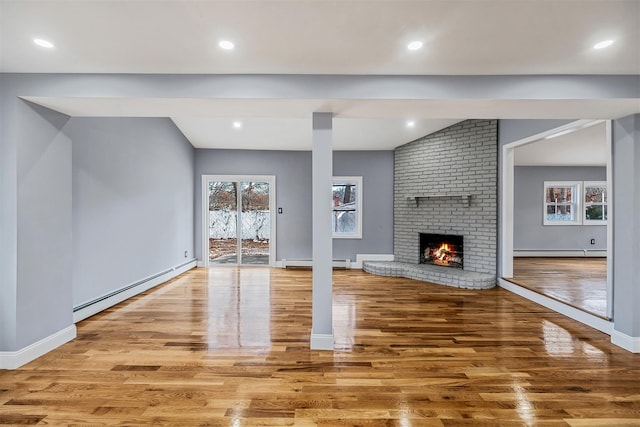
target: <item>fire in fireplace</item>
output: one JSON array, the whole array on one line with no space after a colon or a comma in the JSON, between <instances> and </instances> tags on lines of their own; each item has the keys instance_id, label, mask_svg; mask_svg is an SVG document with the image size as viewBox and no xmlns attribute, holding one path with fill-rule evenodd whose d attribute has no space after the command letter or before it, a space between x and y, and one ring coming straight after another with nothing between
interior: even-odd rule
<instances>
[{"instance_id":1,"label":"fire in fireplace","mask_svg":"<svg viewBox=\"0 0 640 427\"><path fill-rule=\"evenodd\" d=\"M420 241L420 263L424 263L455 268L463 268L463 236L453 235L438 234L420 233L419 239Z\"/></svg>"}]
</instances>

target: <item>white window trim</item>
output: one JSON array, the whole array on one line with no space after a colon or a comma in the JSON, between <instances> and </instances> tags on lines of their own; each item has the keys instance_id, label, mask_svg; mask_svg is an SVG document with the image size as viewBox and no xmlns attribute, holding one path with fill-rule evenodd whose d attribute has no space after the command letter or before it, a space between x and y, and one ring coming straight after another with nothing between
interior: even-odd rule
<instances>
[{"instance_id":1,"label":"white window trim","mask_svg":"<svg viewBox=\"0 0 640 427\"><path fill-rule=\"evenodd\" d=\"M356 186L356 219L357 223L356 232L352 233L345 233L333 232L333 239L362 239L362 228L363 230L362 221L362 210L363 202L362 204L363 194L363 181L362 176L334 176L332 179L332 185L348 183L354 183Z\"/></svg>"},{"instance_id":2,"label":"white window trim","mask_svg":"<svg viewBox=\"0 0 640 427\"><path fill-rule=\"evenodd\" d=\"M543 212L543 225L566 225L564 226L582 225L583 210L581 200L582 202L582 181L544 181L542 210ZM575 209L574 221L555 221L547 219L547 204L546 200L547 188L550 187L575 187L575 192L574 192L571 205L573 205Z\"/></svg>"},{"instance_id":3,"label":"white window trim","mask_svg":"<svg viewBox=\"0 0 640 427\"><path fill-rule=\"evenodd\" d=\"M609 209L609 189L606 181L584 181L583 186L584 196L583 194L583 204L582 209L583 221L583 225L607 225L608 220L591 220L586 218L586 210L587 206L594 205L602 205L607 208L607 213ZM598 203L587 203L584 199L586 195L587 191L585 190L589 187L606 187L606 198L604 202ZM608 213L607 216L608 219Z\"/></svg>"}]
</instances>

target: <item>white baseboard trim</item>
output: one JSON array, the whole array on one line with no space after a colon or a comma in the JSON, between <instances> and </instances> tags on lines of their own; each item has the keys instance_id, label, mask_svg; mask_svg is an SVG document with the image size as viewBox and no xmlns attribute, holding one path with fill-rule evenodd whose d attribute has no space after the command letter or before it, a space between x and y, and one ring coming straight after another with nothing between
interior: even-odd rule
<instances>
[{"instance_id":1,"label":"white baseboard trim","mask_svg":"<svg viewBox=\"0 0 640 427\"><path fill-rule=\"evenodd\" d=\"M513 250L513 257L607 257L607 250L590 250L584 249L586 250Z\"/></svg>"},{"instance_id":2,"label":"white baseboard trim","mask_svg":"<svg viewBox=\"0 0 640 427\"><path fill-rule=\"evenodd\" d=\"M333 260L333 267L339 268L356 269L362 269L362 263L365 261L394 261L394 254L356 254L356 261L346 260ZM297 267L312 267L312 260L308 259L283 259L276 262L276 268Z\"/></svg>"},{"instance_id":3,"label":"white baseboard trim","mask_svg":"<svg viewBox=\"0 0 640 427\"><path fill-rule=\"evenodd\" d=\"M614 329L611 334L611 341L613 344L633 353L640 353L640 337L635 337L627 335Z\"/></svg>"},{"instance_id":4,"label":"white baseboard trim","mask_svg":"<svg viewBox=\"0 0 640 427\"><path fill-rule=\"evenodd\" d=\"M331 334L316 334L312 333L310 341L310 350L334 350L334 337L333 333Z\"/></svg>"},{"instance_id":5,"label":"white baseboard trim","mask_svg":"<svg viewBox=\"0 0 640 427\"><path fill-rule=\"evenodd\" d=\"M76 338L76 325L71 325L28 346L16 351L8 351L0 352L0 369L16 369L32 361L62 345Z\"/></svg>"},{"instance_id":6,"label":"white baseboard trim","mask_svg":"<svg viewBox=\"0 0 640 427\"><path fill-rule=\"evenodd\" d=\"M196 267L196 261L194 260L187 263L149 277L124 287L120 289L74 308L73 318L74 324L96 314L110 307L161 284L191 269Z\"/></svg>"},{"instance_id":7,"label":"white baseboard trim","mask_svg":"<svg viewBox=\"0 0 640 427\"><path fill-rule=\"evenodd\" d=\"M197 260L196 265L197 268L204 268L205 266L205 262L201 260Z\"/></svg>"},{"instance_id":8,"label":"white baseboard trim","mask_svg":"<svg viewBox=\"0 0 640 427\"><path fill-rule=\"evenodd\" d=\"M350 268L357 269L362 269L362 265L364 261L394 261L394 254L356 254L356 261L352 263L352 267Z\"/></svg>"},{"instance_id":9,"label":"white baseboard trim","mask_svg":"<svg viewBox=\"0 0 640 427\"><path fill-rule=\"evenodd\" d=\"M612 322L590 314L563 303L530 290L498 277L498 285L503 288L554 311L609 335L613 333L613 324Z\"/></svg>"}]
</instances>

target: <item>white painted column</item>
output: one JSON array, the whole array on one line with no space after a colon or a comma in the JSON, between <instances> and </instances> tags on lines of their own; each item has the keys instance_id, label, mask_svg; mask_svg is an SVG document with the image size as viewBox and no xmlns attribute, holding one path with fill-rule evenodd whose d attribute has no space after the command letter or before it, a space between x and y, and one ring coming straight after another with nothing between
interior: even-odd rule
<instances>
[{"instance_id":1,"label":"white painted column","mask_svg":"<svg viewBox=\"0 0 640 427\"><path fill-rule=\"evenodd\" d=\"M332 161L332 113L313 113L312 126L313 131L312 158L312 311L312 327L310 348L320 350L334 350L334 341L332 321L332 229L331 225L332 175L333 170Z\"/></svg>"}]
</instances>

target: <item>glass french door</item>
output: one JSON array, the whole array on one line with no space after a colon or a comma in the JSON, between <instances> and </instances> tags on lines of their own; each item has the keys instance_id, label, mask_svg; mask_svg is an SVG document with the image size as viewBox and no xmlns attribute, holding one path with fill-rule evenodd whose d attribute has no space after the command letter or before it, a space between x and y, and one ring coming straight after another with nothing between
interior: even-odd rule
<instances>
[{"instance_id":1,"label":"glass french door","mask_svg":"<svg viewBox=\"0 0 640 427\"><path fill-rule=\"evenodd\" d=\"M208 265L275 265L275 221L272 217L275 201L275 177L242 176L238 177L222 176L204 176L203 182L206 204L205 240L207 244L203 249L208 249Z\"/></svg>"}]
</instances>

